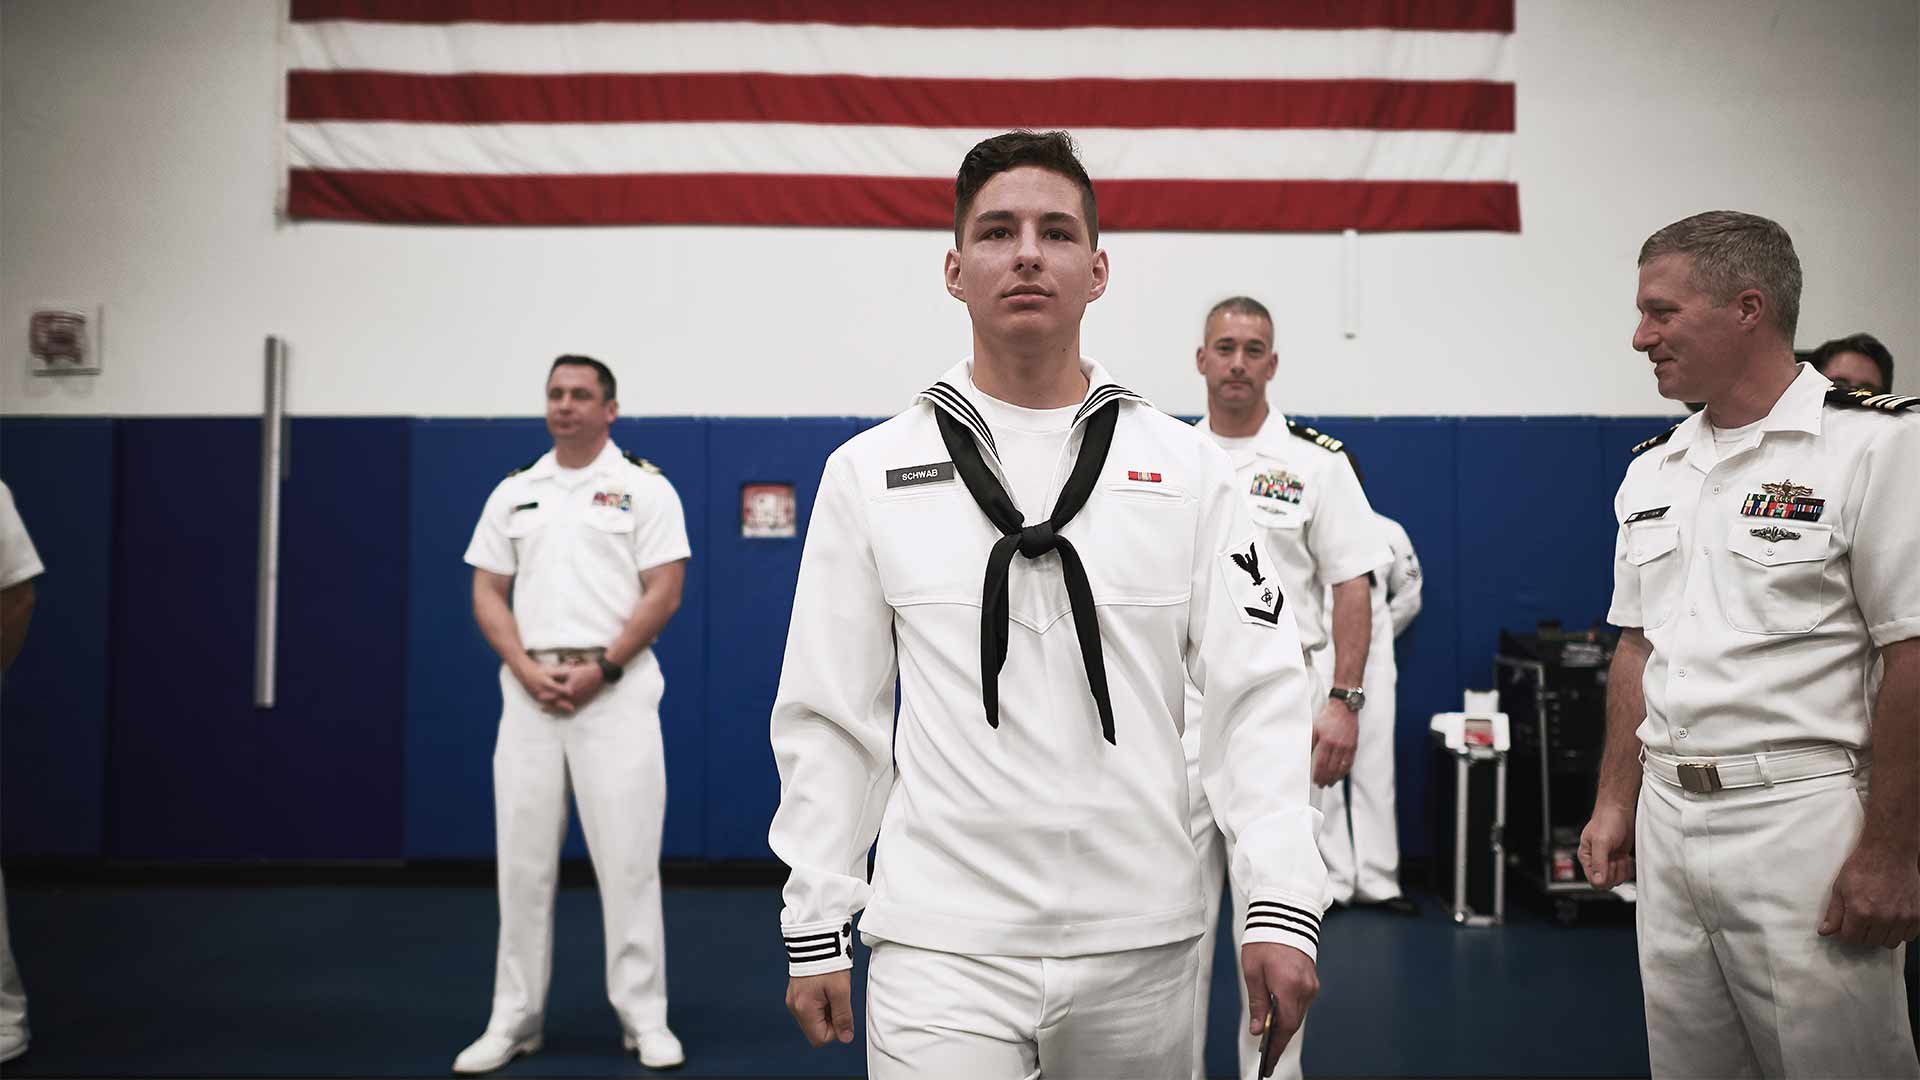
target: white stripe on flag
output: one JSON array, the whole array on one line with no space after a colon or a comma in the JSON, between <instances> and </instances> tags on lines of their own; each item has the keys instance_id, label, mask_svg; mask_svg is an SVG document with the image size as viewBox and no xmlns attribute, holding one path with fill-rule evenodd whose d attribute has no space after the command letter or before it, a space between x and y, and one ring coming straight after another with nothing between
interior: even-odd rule
<instances>
[{"instance_id":1,"label":"white stripe on flag","mask_svg":"<svg viewBox=\"0 0 1920 1080\"><path fill-rule=\"evenodd\" d=\"M550 174L754 173L949 178L969 147L995 132L969 129L744 123L455 125L374 122L288 123L292 164L310 169L499 175ZM1511 135L1449 132L1382 132L1327 129L1237 130L1148 129L1076 129L1088 172L1101 179L1244 179L1505 181L1511 179Z\"/></svg>"},{"instance_id":2,"label":"white stripe on flag","mask_svg":"<svg viewBox=\"0 0 1920 1080\"><path fill-rule=\"evenodd\" d=\"M761 22L713 23L418 24L333 21L290 25L290 66L297 69L378 71L423 74L494 73L502 74L758 72L795 75L848 74L891 77L1052 79L1059 78L1359 79L1512 81L1511 34L1454 31L1080 28L1066 29L934 29Z\"/></svg>"}]
</instances>

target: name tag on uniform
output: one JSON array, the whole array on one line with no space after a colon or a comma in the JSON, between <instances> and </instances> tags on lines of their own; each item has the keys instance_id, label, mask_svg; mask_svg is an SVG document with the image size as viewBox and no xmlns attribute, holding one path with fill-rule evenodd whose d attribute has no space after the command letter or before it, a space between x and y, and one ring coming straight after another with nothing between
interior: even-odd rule
<instances>
[{"instance_id":1,"label":"name tag on uniform","mask_svg":"<svg viewBox=\"0 0 1920 1080\"><path fill-rule=\"evenodd\" d=\"M512 512L518 512L537 508L539 504L537 500L531 501L517 505L512 508Z\"/></svg>"},{"instance_id":2,"label":"name tag on uniform","mask_svg":"<svg viewBox=\"0 0 1920 1080\"><path fill-rule=\"evenodd\" d=\"M1671 507L1671 505L1637 511L1626 517L1625 524L1631 524L1637 522L1662 518Z\"/></svg>"},{"instance_id":3,"label":"name tag on uniform","mask_svg":"<svg viewBox=\"0 0 1920 1080\"><path fill-rule=\"evenodd\" d=\"M916 486L950 480L956 476L954 464L949 461L888 470L886 474L886 485L888 489Z\"/></svg>"}]
</instances>

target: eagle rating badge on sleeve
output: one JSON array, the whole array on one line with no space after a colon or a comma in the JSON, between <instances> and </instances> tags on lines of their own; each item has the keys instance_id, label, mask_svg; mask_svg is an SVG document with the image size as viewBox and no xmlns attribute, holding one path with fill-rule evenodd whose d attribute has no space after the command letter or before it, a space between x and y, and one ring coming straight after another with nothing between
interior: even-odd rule
<instances>
[{"instance_id":1,"label":"eagle rating badge on sleeve","mask_svg":"<svg viewBox=\"0 0 1920 1080\"><path fill-rule=\"evenodd\" d=\"M1283 605L1283 598L1278 581L1272 575L1271 562L1256 540L1250 538L1244 545L1231 548L1220 556L1220 570L1228 583L1228 594L1237 609L1242 621L1258 625L1277 626Z\"/></svg>"}]
</instances>

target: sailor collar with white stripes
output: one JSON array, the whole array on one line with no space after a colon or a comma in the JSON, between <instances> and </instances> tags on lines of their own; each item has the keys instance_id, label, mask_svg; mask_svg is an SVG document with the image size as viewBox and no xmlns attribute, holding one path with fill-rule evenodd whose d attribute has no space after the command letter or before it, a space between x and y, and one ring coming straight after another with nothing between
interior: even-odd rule
<instances>
[{"instance_id":1,"label":"sailor collar with white stripes","mask_svg":"<svg viewBox=\"0 0 1920 1080\"><path fill-rule=\"evenodd\" d=\"M1033 560L1057 553L1091 694L1106 743L1117 745L1116 727L1098 626L1098 616L1090 582L1075 545L1061 533L1085 505L1105 467L1122 402L1145 400L1113 382L1099 378L1099 369L1082 364L1091 387L1069 428L1083 428L1085 434L1071 471L1046 520L1028 525L987 462L987 454L997 457L990 428L974 406L951 381L940 381L920 395L931 404L951 464L969 495L1001 535L989 552L983 583L981 617L981 670L983 712L989 727L999 727L999 676L1009 648L1009 577L1012 558L1017 554ZM949 377L970 380L967 364Z\"/></svg>"},{"instance_id":2,"label":"sailor collar with white stripes","mask_svg":"<svg viewBox=\"0 0 1920 1080\"><path fill-rule=\"evenodd\" d=\"M959 386L971 386L971 360L946 373L941 380L916 395L916 401L924 401L953 418L969 429L981 447L998 463L997 449L990 427L977 408ZM1151 406L1147 399L1111 380L1098 364L1082 363L1081 370L1089 381L1089 392L1074 415L1071 427L1076 428L1109 401L1120 399Z\"/></svg>"}]
</instances>

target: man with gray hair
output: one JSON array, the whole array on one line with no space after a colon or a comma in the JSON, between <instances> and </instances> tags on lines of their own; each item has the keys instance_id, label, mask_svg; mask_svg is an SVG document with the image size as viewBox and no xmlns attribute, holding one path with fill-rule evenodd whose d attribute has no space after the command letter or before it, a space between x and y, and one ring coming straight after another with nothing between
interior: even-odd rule
<instances>
[{"instance_id":1,"label":"man with gray hair","mask_svg":"<svg viewBox=\"0 0 1920 1080\"><path fill-rule=\"evenodd\" d=\"M1595 809L1581 840L1581 865L1596 888L1638 879L1638 940L1652 1072L1655 1077L1920 1077L1901 992L1901 950L1920 930L1920 575L1912 572L1920 531L1909 490L1920 463L1920 400L1841 390L1791 352L1802 274L1788 234L1775 222L1749 214L1714 211L1660 229L1641 248L1634 348L1649 357L1661 395L1706 407L1639 448L1616 497L1615 589L1608 619L1623 630L1610 672L1606 746Z\"/></svg>"}]
</instances>

